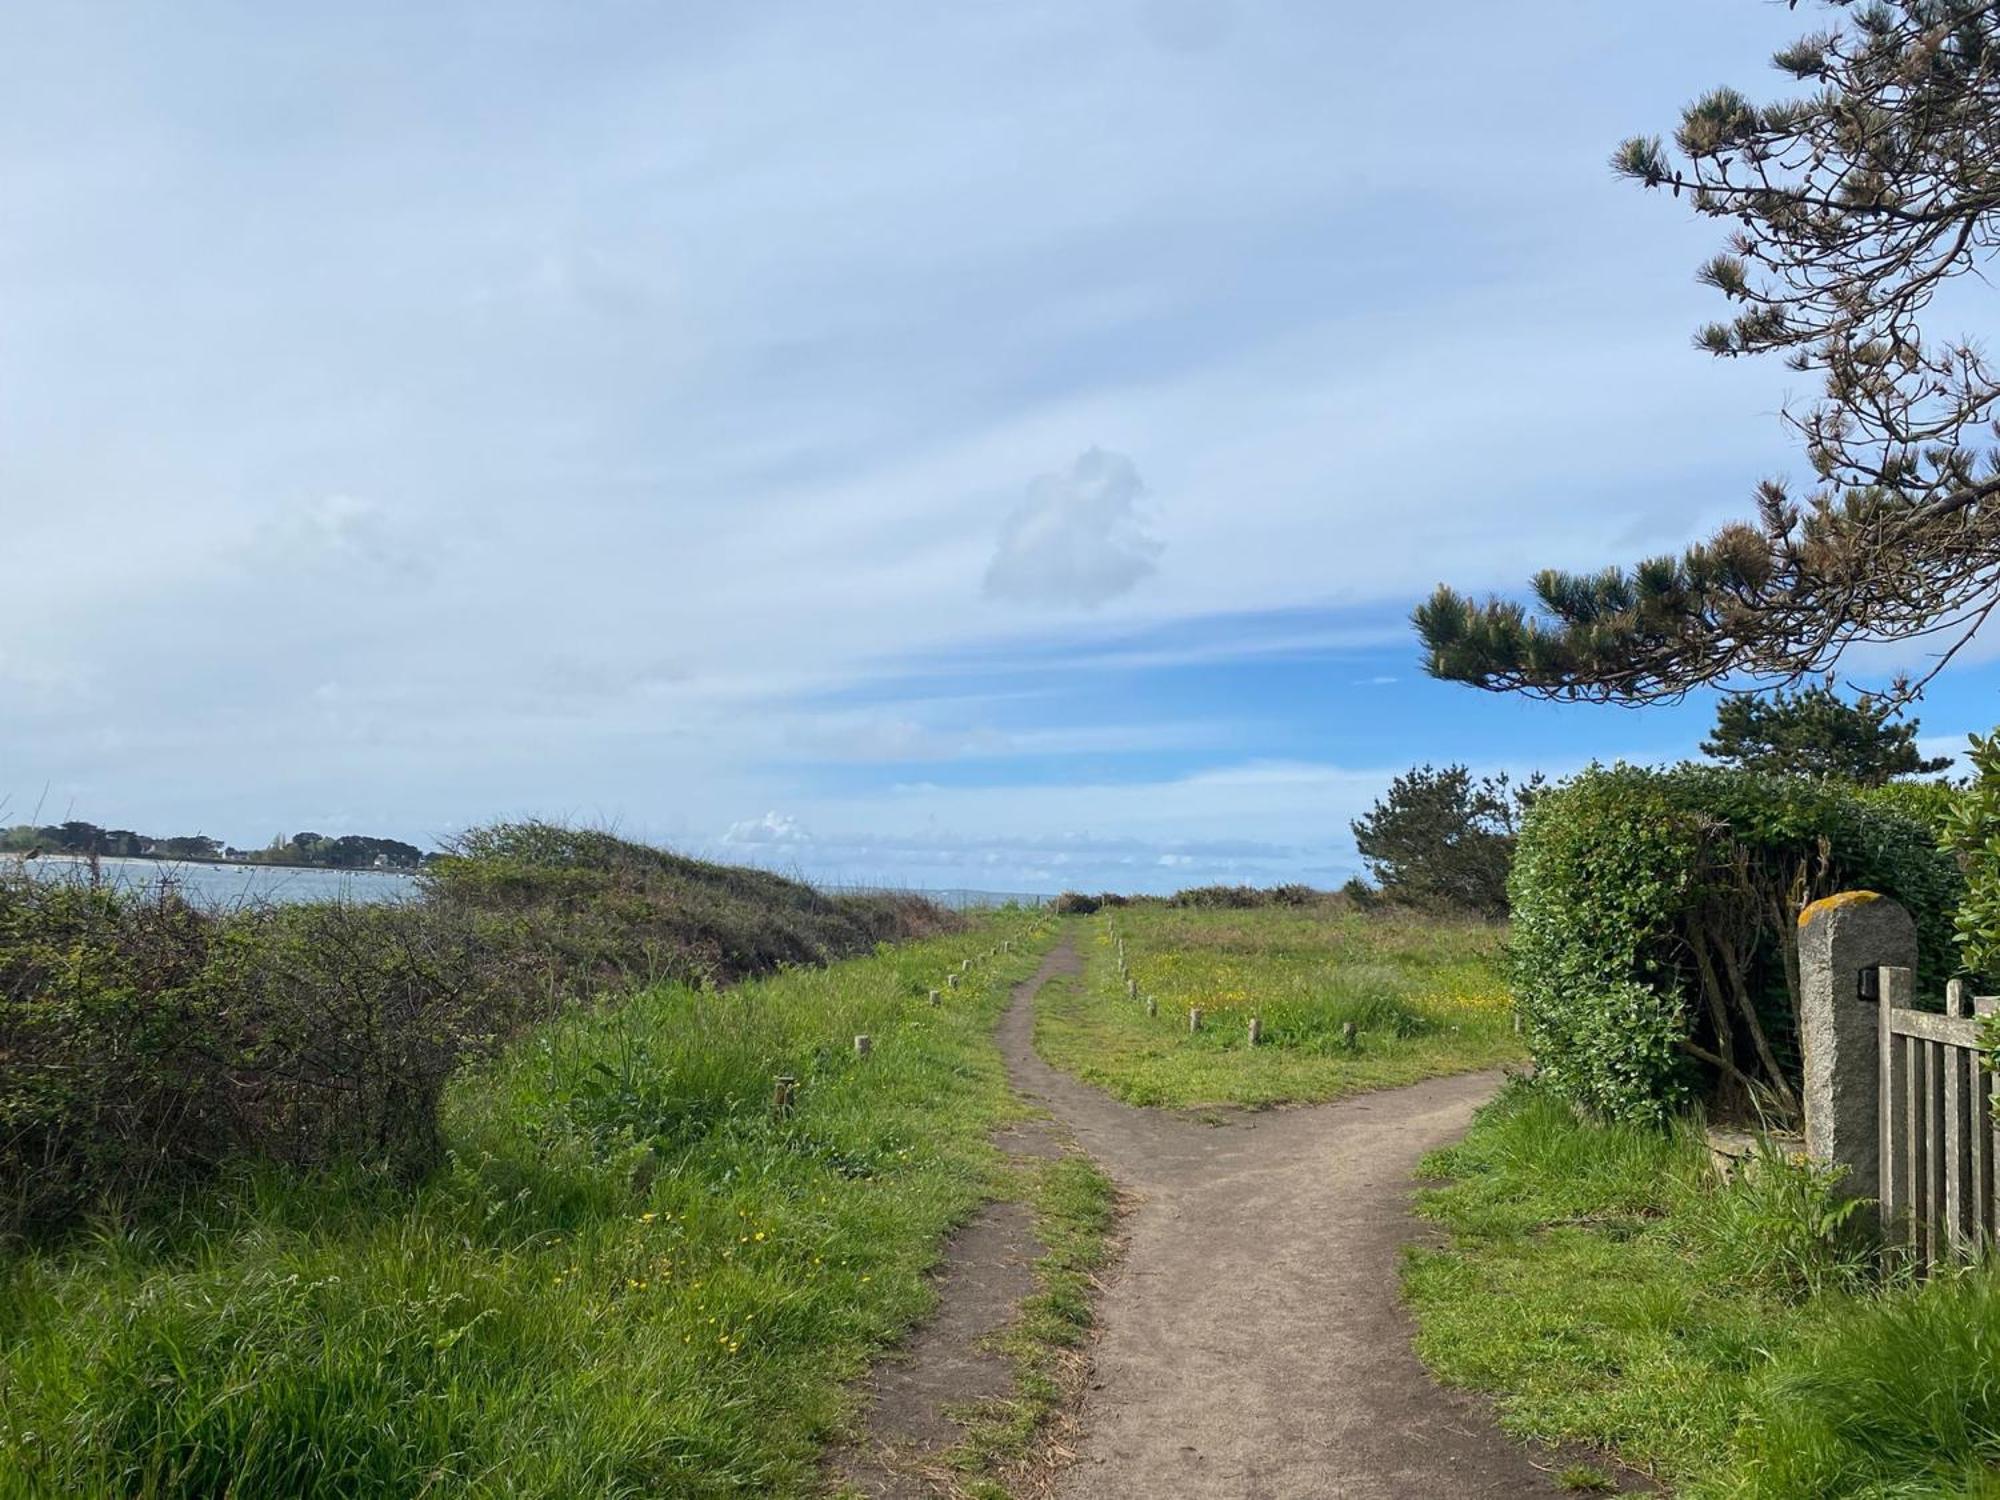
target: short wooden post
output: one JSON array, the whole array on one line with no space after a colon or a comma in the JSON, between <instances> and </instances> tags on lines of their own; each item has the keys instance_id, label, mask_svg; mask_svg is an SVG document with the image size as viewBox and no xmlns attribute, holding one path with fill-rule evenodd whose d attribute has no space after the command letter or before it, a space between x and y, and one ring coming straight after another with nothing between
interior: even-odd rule
<instances>
[{"instance_id":1,"label":"short wooden post","mask_svg":"<svg viewBox=\"0 0 2000 1500\"><path fill-rule=\"evenodd\" d=\"M1190 1033L1198 1033L1201 1028L1203 1013L1200 1008L1189 1008L1189 1027Z\"/></svg>"},{"instance_id":2,"label":"short wooden post","mask_svg":"<svg viewBox=\"0 0 2000 1500\"><path fill-rule=\"evenodd\" d=\"M1258 1046L1261 1041L1261 1022L1259 1017L1253 1016L1248 1020L1248 1044L1252 1047Z\"/></svg>"},{"instance_id":3,"label":"short wooden post","mask_svg":"<svg viewBox=\"0 0 2000 1500\"><path fill-rule=\"evenodd\" d=\"M1149 1018L1158 1016L1158 1002L1156 997L1149 995L1145 1001L1146 1012Z\"/></svg>"},{"instance_id":4,"label":"short wooden post","mask_svg":"<svg viewBox=\"0 0 2000 1500\"><path fill-rule=\"evenodd\" d=\"M955 973L947 974L945 982L948 988L956 988L958 985L959 976Z\"/></svg>"},{"instance_id":5,"label":"short wooden post","mask_svg":"<svg viewBox=\"0 0 2000 1500\"><path fill-rule=\"evenodd\" d=\"M1350 1020L1343 1023L1341 1029L1341 1038L1343 1045L1351 1050L1356 1047L1358 1039L1356 1023Z\"/></svg>"},{"instance_id":6,"label":"short wooden post","mask_svg":"<svg viewBox=\"0 0 2000 1500\"><path fill-rule=\"evenodd\" d=\"M870 1055L872 1051L872 1037L863 1033L854 1037L854 1049L857 1056L864 1058Z\"/></svg>"},{"instance_id":7,"label":"short wooden post","mask_svg":"<svg viewBox=\"0 0 2000 1500\"><path fill-rule=\"evenodd\" d=\"M1127 991L1128 999L1136 1000L1138 996L1137 984L1135 979L1127 978Z\"/></svg>"},{"instance_id":8,"label":"short wooden post","mask_svg":"<svg viewBox=\"0 0 2000 1500\"><path fill-rule=\"evenodd\" d=\"M929 1004L933 1007L938 1007L941 1003L941 996L939 990L935 989L930 989L928 993Z\"/></svg>"},{"instance_id":9,"label":"short wooden post","mask_svg":"<svg viewBox=\"0 0 2000 1500\"><path fill-rule=\"evenodd\" d=\"M778 1075L774 1080L772 1110L775 1117L781 1121L789 1117L792 1112L797 1081L795 1077L790 1075Z\"/></svg>"}]
</instances>

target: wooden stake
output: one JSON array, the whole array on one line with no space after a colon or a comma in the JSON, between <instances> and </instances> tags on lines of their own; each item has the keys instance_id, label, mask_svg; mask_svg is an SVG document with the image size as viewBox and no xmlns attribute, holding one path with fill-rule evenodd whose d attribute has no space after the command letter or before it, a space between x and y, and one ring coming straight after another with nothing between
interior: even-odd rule
<instances>
[{"instance_id":1,"label":"wooden stake","mask_svg":"<svg viewBox=\"0 0 2000 1500\"><path fill-rule=\"evenodd\" d=\"M941 999L940 992L936 989L929 990L929 1002L932 1007L938 1007L941 1003Z\"/></svg>"},{"instance_id":2,"label":"wooden stake","mask_svg":"<svg viewBox=\"0 0 2000 1500\"><path fill-rule=\"evenodd\" d=\"M1147 1017L1157 1017L1158 1011L1158 1002L1156 997L1149 995L1145 999Z\"/></svg>"},{"instance_id":3,"label":"wooden stake","mask_svg":"<svg viewBox=\"0 0 2000 1500\"><path fill-rule=\"evenodd\" d=\"M1342 1043L1351 1049L1357 1044L1357 1031L1356 1024L1351 1021L1343 1022L1341 1030Z\"/></svg>"},{"instance_id":4,"label":"wooden stake","mask_svg":"<svg viewBox=\"0 0 2000 1500\"><path fill-rule=\"evenodd\" d=\"M1202 1023L1203 1013L1200 1008L1191 1008L1189 1012L1189 1028L1191 1033L1199 1032Z\"/></svg>"},{"instance_id":5,"label":"wooden stake","mask_svg":"<svg viewBox=\"0 0 2000 1500\"><path fill-rule=\"evenodd\" d=\"M950 988L957 988L959 975L954 973L946 975L946 985Z\"/></svg>"},{"instance_id":6,"label":"wooden stake","mask_svg":"<svg viewBox=\"0 0 2000 1500\"><path fill-rule=\"evenodd\" d=\"M792 1111L797 1080L792 1075L780 1075L775 1078L772 1105L773 1115L780 1120L786 1119Z\"/></svg>"},{"instance_id":7,"label":"wooden stake","mask_svg":"<svg viewBox=\"0 0 2000 1500\"><path fill-rule=\"evenodd\" d=\"M854 1049L857 1057L868 1057L872 1051L872 1037L864 1034L854 1037Z\"/></svg>"},{"instance_id":8,"label":"wooden stake","mask_svg":"<svg viewBox=\"0 0 2000 1500\"><path fill-rule=\"evenodd\" d=\"M1128 999L1137 999L1138 993L1135 979L1127 978L1127 987Z\"/></svg>"},{"instance_id":9,"label":"wooden stake","mask_svg":"<svg viewBox=\"0 0 2000 1500\"><path fill-rule=\"evenodd\" d=\"M1248 1022L1248 1044L1252 1047L1259 1045L1261 1040L1261 1019L1253 1015Z\"/></svg>"}]
</instances>

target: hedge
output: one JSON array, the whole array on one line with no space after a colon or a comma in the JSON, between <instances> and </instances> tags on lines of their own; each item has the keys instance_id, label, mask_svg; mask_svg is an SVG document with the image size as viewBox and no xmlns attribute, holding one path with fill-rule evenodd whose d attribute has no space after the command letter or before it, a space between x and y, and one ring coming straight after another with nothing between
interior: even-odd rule
<instances>
[{"instance_id":1,"label":"hedge","mask_svg":"<svg viewBox=\"0 0 2000 1500\"><path fill-rule=\"evenodd\" d=\"M1655 1122L1700 1097L1734 1111L1796 1117L1798 1096L1796 918L1804 904L1842 889L1871 888L1902 902L1918 921L1920 995L1938 994L1959 963L1952 930L1964 878L1923 821L1842 785L1690 764L1661 770L1620 765L1593 768L1538 798L1525 821L1509 883L1514 920L1509 960L1519 1014L1539 1073L1556 1092L1602 1117Z\"/></svg>"}]
</instances>

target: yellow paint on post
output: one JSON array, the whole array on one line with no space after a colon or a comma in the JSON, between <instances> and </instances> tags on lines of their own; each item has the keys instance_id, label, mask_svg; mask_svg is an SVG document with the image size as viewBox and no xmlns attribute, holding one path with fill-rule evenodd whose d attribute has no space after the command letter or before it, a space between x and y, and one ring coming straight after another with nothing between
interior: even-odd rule
<instances>
[{"instance_id":1,"label":"yellow paint on post","mask_svg":"<svg viewBox=\"0 0 2000 1500\"><path fill-rule=\"evenodd\" d=\"M1818 912L1869 903L1883 899L1879 893L1863 890L1836 893L1811 903L1802 909L1798 918L1798 925L1803 928Z\"/></svg>"}]
</instances>

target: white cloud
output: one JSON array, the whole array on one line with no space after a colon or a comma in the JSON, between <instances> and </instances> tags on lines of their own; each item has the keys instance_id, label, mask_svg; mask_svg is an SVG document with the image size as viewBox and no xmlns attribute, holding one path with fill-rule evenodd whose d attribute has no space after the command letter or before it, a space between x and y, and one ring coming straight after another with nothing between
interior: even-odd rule
<instances>
[{"instance_id":1,"label":"white cloud","mask_svg":"<svg viewBox=\"0 0 2000 1500\"><path fill-rule=\"evenodd\" d=\"M1142 524L1137 505L1145 491L1131 458L1095 447L1078 456L1066 472L1041 475L1030 484L1026 502L1006 519L982 586L988 598L1058 607L1094 608L1128 592L1156 570L1162 545Z\"/></svg>"},{"instance_id":2,"label":"white cloud","mask_svg":"<svg viewBox=\"0 0 2000 1500\"><path fill-rule=\"evenodd\" d=\"M767 812L760 818L735 822L722 836L721 842L726 845L756 849L775 847L793 848L813 842L813 835L795 819L774 810Z\"/></svg>"}]
</instances>

